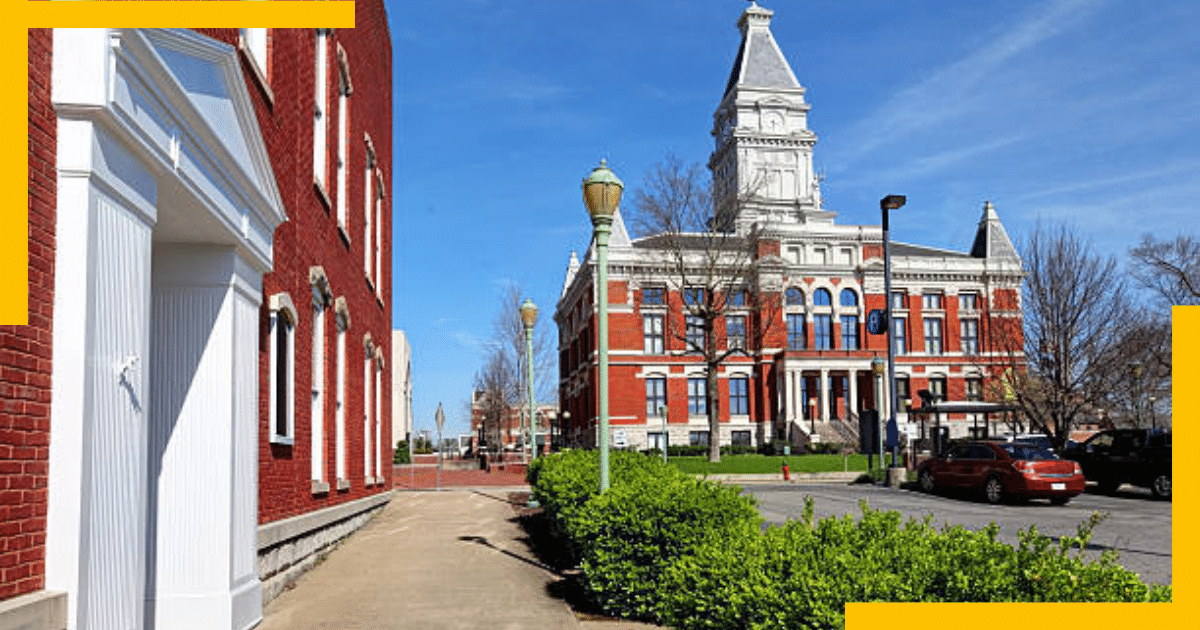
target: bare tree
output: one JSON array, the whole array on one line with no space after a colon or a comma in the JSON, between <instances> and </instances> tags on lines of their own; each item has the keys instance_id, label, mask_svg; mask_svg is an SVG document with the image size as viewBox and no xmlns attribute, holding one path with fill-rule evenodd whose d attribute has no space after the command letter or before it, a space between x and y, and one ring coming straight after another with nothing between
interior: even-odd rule
<instances>
[{"instance_id":1,"label":"bare tree","mask_svg":"<svg viewBox=\"0 0 1200 630\"><path fill-rule=\"evenodd\" d=\"M491 450L503 450L503 436L510 427L506 426L510 416L509 412L512 402L510 395L516 387L511 383L514 373L503 352L493 348L489 354L482 368L476 373L472 406L472 415L478 409L483 430L483 437Z\"/></svg>"},{"instance_id":2,"label":"bare tree","mask_svg":"<svg viewBox=\"0 0 1200 630\"><path fill-rule=\"evenodd\" d=\"M990 331L996 348L1013 359L1005 370L1007 391L1022 408L1033 430L1041 430L1061 448L1069 438L1072 427L1082 418L1089 417L1120 383L1127 369L1118 349L1131 333L1133 320L1128 303L1126 284L1114 257L1093 253L1091 244L1070 227L1039 224L1023 243L1021 252L1027 274L1022 292L1023 330L1013 325L1006 328L1004 319Z\"/></svg>"},{"instance_id":3,"label":"bare tree","mask_svg":"<svg viewBox=\"0 0 1200 630\"><path fill-rule=\"evenodd\" d=\"M779 304L778 295L759 289L760 263L758 233L743 234L733 230L733 209L725 208L719 216L715 214L708 173L700 164L687 165L671 155L649 169L643 188L634 192L630 223L636 233L644 237L638 244L659 253L661 266L667 270L681 298L681 308L665 319L665 334L682 343L685 353L702 355L706 368L706 408L709 424L709 462L720 462L719 399L717 381L720 366L733 354L752 355L772 323ZM735 203L741 204L752 193L742 192ZM726 334L720 335L716 326L725 321Z\"/></svg>"},{"instance_id":4,"label":"bare tree","mask_svg":"<svg viewBox=\"0 0 1200 630\"><path fill-rule=\"evenodd\" d=\"M524 409L528 403L528 354L524 327L520 315L520 305L526 294L520 285L510 282L503 287L492 325L492 336L488 344L483 366L475 376L476 399L474 404L480 408L484 419L485 436L490 446L502 448L503 437L509 429L513 409ZM555 392L552 371L554 361L546 324L535 325L533 337L534 395L537 400L554 400Z\"/></svg>"},{"instance_id":5,"label":"bare tree","mask_svg":"<svg viewBox=\"0 0 1200 630\"><path fill-rule=\"evenodd\" d=\"M1144 234L1140 244L1131 250L1131 275L1142 285L1150 290L1168 305L1200 305L1200 241L1190 235L1179 235L1173 240L1159 240L1149 234Z\"/></svg>"}]
</instances>

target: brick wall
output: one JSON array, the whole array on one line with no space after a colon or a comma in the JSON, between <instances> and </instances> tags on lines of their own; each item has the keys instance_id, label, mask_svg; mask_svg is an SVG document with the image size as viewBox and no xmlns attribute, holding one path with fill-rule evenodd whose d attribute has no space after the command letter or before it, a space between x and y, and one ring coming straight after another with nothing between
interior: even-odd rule
<instances>
[{"instance_id":1,"label":"brick wall","mask_svg":"<svg viewBox=\"0 0 1200 630\"><path fill-rule=\"evenodd\" d=\"M335 29L329 36L327 175L324 193L314 185L313 142L316 32L312 29L270 29L265 86L251 69L243 53L243 68L288 218L274 233L274 270L264 276L260 350L259 523L266 523L368 496L391 488L391 363L392 67L391 44L382 1L373 0L356 4L356 29ZM325 311L325 355L325 479L331 487L328 492L314 495L311 488L312 411L311 404L313 317L309 268L322 266L334 297L345 297L352 323L346 333L346 363L345 418L349 491L337 489L335 403L337 379L337 325L332 306ZM269 370L270 363L268 299L285 291L296 306L294 386L294 432L292 445L271 444ZM380 485L364 486L364 456L364 337L367 333L386 361L381 380L379 443L373 445L384 480ZM349 98L347 157L347 239L337 225L338 190L335 169L337 151L339 46L344 49L353 90ZM365 270L366 182L368 134L385 188L378 219L381 223L378 286L369 281ZM238 29L206 29L200 32L237 46ZM370 405L374 405L375 385L372 380ZM380 189L375 179L372 194Z\"/></svg>"},{"instance_id":2,"label":"brick wall","mask_svg":"<svg viewBox=\"0 0 1200 630\"><path fill-rule=\"evenodd\" d=\"M50 100L52 33L49 29L28 29L28 120L29 152L28 159L29 275L28 326L0 326L0 437L0 600L43 589L44 573L49 427L56 190L55 158L56 118Z\"/></svg>"}]
</instances>

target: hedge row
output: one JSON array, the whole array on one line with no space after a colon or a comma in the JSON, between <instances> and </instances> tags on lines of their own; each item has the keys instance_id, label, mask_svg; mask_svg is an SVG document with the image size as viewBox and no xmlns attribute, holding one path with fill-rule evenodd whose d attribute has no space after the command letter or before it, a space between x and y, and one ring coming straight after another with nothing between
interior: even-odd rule
<instances>
[{"instance_id":1,"label":"hedge row","mask_svg":"<svg viewBox=\"0 0 1200 630\"><path fill-rule=\"evenodd\" d=\"M1031 529L1021 533L1016 547L995 540L1000 528L994 524L974 533L959 526L936 529L929 520L901 522L900 513L870 510L863 502L861 520L848 517L814 520L812 498L807 499L804 517L764 531L753 498L740 495L739 489L693 478L655 459L634 453L612 452L609 491L598 494L598 456L592 451L573 451L536 460L528 474L535 498L542 503L553 533L582 569L585 590L598 608L611 615L664 623L677 629L843 628L845 602L888 601L963 602L998 601L1170 601L1171 587L1147 586L1135 574L1116 564L1116 552L1107 552L1095 563L1080 558L1100 515L1081 525L1077 535L1054 542Z\"/></svg>"}]
</instances>

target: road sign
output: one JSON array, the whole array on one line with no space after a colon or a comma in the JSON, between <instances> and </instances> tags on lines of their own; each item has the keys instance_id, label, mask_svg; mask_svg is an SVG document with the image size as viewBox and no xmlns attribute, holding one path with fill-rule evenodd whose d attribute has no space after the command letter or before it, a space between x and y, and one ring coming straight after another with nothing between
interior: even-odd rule
<instances>
[{"instance_id":1,"label":"road sign","mask_svg":"<svg viewBox=\"0 0 1200 630\"><path fill-rule=\"evenodd\" d=\"M887 330L887 315L885 309L872 309L868 315L866 323L866 327L868 332L876 335L885 334Z\"/></svg>"},{"instance_id":2,"label":"road sign","mask_svg":"<svg viewBox=\"0 0 1200 630\"><path fill-rule=\"evenodd\" d=\"M624 448L628 446L627 434L625 430L622 429L614 431L613 437L613 446L617 448Z\"/></svg>"},{"instance_id":3,"label":"road sign","mask_svg":"<svg viewBox=\"0 0 1200 630\"><path fill-rule=\"evenodd\" d=\"M445 420L442 405L439 401L439 405L436 412L435 417L436 424L439 434L442 432Z\"/></svg>"}]
</instances>

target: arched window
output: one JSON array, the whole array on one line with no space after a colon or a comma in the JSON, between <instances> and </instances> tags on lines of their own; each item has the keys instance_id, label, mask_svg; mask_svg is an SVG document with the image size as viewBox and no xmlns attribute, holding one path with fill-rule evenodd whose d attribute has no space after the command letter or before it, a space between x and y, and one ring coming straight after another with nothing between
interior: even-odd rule
<instances>
[{"instance_id":1,"label":"arched window","mask_svg":"<svg viewBox=\"0 0 1200 630\"><path fill-rule=\"evenodd\" d=\"M814 305L819 306L831 306L831 294L827 289L819 288L814 293Z\"/></svg>"},{"instance_id":2,"label":"arched window","mask_svg":"<svg viewBox=\"0 0 1200 630\"><path fill-rule=\"evenodd\" d=\"M803 305L804 301L804 296L800 289L793 287L789 287L785 293L785 301L786 305L790 306Z\"/></svg>"},{"instance_id":3,"label":"arched window","mask_svg":"<svg viewBox=\"0 0 1200 630\"><path fill-rule=\"evenodd\" d=\"M840 296L840 306L858 306L857 295L852 289L842 289Z\"/></svg>"}]
</instances>

